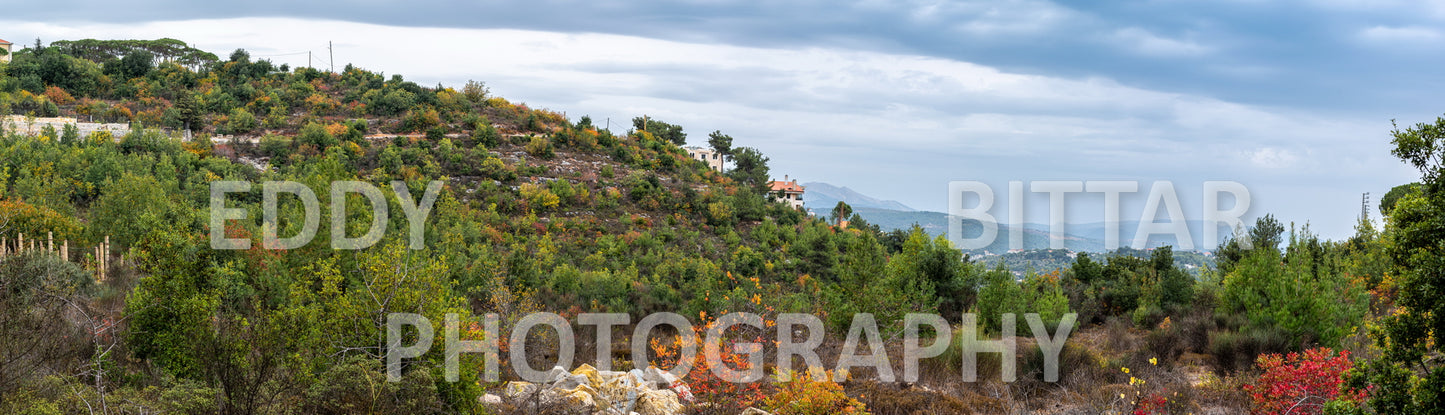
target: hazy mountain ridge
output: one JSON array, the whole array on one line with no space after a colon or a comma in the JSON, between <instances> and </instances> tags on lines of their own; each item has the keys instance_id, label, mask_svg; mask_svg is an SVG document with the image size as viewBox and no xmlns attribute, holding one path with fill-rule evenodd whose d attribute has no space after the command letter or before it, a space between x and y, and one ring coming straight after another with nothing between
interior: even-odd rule
<instances>
[{"instance_id":1,"label":"hazy mountain ridge","mask_svg":"<svg viewBox=\"0 0 1445 415\"><path fill-rule=\"evenodd\" d=\"M847 188L819 182L805 184L807 191L804 196L805 207L819 216L827 216L839 200L846 202L864 219L886 231L895 229L908 230L916 224L931 236L944 235L948 230L948 214L940 212L914 210L899 202L871 197ZM1107 225L1104 221L1085 223L1069 223L1065 225L1064 249L1085 252L1107 252L1105 244ZM1049 236L1050 228L1049 224L1023 223L1024 250L1049 249ZM1008 252L1010 225L1000 222L998 236L992 244L975 252L1003 253ZM1137 220L1118 222L1118 237L1121 245L1130 246L1141 223ZM1194 250L1202 250L1204 222L1200 220L1187 220L1187 228L1190 236L1194 241ZM1171 235L1154 235L1149 238L1145 248L1155 248L1168 245L1179 249L1179 245ZM979 235L982 231L978 221L964 221L963 234L968 237ZM1230 233L1227 229L1221 228L1219 235L1222 239ZM887 206L902 206L908 210L893 209Z\"/></svg>"},{"instance_id":2,"label":"hazy mountain ridge","mask_svg":"<svg viewBox=\"0 0 1445 415\"><path fill-rule=\"evenodd\" d=\"M855 209L862 208L873 208L904 212L915 212L916 210L897 201L891 200L884 200L865 195L845 186L841 187L822 182L810 182L801 184L806 188L803 199L807 209L819 215L827 215L838 201L843 201Z\"/></svg>"}]
</instances>

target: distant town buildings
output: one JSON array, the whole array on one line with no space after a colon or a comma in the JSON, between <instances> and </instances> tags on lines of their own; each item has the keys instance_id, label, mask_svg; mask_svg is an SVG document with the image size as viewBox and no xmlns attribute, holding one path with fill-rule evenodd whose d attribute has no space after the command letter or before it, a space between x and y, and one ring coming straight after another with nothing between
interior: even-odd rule
<instances>
[{"instance_id":1,"label":"distant town buildings","mask_svg":"<svg viewBox=\"0 0 1445 415\"><path fill-rule=\"evenodd\" d=\"M799 185L796 180L790 180L786 174L783 181L771 181L770 188L771 193L779 195L782 201L786 202L795 209L803 207L803 203L802 196L805 190L804 186Z\"/></svg>"},{"instance_id":2,"label":"distant town buildings","mask_svg":"<svg viewBox=\"0 0 1445 415\"><path fill-rule=\"evenodd\" d=\"M719 172L723 172L723 159L721 154L710 148L691 146L685 148L691 158L705 162L709 168Z\"/></svg>"},{"instance_id":3,"label":"distant town buildings","mask_svg":"<svg viewBox=\"0 0 1445 415\"><path fill-rule=\"evenodd\" d=\"M11 58L10 53L12 52L12 48L13 44L11 42L1 39L0 40L0 49L2 49L6 52L0 58L0 62L10 62Z\"/></svg>"}]
</instances>

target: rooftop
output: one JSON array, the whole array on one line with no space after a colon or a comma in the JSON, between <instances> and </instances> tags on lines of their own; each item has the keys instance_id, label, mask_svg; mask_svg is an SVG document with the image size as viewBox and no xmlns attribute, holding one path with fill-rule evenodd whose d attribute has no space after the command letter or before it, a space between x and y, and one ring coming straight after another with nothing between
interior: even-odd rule
<instances>
[{"instance_id":1,"label":"rooftop","mask_svg":"<svg viewBox=\"0 0 1445 415\"><path fill-rule=\"evenodd\" d=\"M798 184L795 179L791 181L772 181L770 184L771 191L797 192L800 193L804 192L804 187Z\"/></svg>"}]
</instances>

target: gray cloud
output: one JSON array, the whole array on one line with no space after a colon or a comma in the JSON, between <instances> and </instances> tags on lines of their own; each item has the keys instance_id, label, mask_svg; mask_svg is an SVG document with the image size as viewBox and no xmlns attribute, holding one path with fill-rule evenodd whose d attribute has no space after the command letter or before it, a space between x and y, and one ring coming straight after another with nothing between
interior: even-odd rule
<instances>
[{"instance_id":1,"label":"gray cloud","mask_svg":"<svg viewBox=\"0 0 1445 415\"><path fill-rule=\"evenodd\" d=\"M1428 104L1424 99L1401 102L1397 92L1430 81L1445 54L1391 53L1392 46L1358 41L1360 37L1419 37L1422 27L1439 27L1442 7L1410 2L1303 1L1282 3L1198 2L1053 2L1042 0L975 1L803 1L571 2L539 0L525 2L424 0L403 3L329 0L306 2L263 0L240 3L157 0L114 2L62 0L47 2L25 2L6 8L11 19L34 21L91 21L125 23L202 18L259 17L299 17L418 27L509 28L578 33L608 33L701 43L721 43L765 47L834 47L931 56L979 63L1016 71L1075 77L1102 76L1140 87L1213 96L1230 101L1348 111Z\"/></svg>"}]
</instances>

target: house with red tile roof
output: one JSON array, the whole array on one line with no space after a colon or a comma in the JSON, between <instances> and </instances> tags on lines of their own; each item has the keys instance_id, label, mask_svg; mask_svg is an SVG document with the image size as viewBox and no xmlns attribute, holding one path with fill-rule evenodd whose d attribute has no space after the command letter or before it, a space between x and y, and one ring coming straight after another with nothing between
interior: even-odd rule
<instances>
[{"instance_id":1,"label":"house with red tile roof","mask_svg":"<svg viewBox=\"0 0 1445 415\"><path fill-rule=\"evenodd\" d=\"M804 195L805 187L798 184L796 180L790 180L786 174L783 181L772 181L770 184L770 193L778 196L780 200L787 203L796 209L803 207L802 195Z\"/></svg>"}]
</instances>

